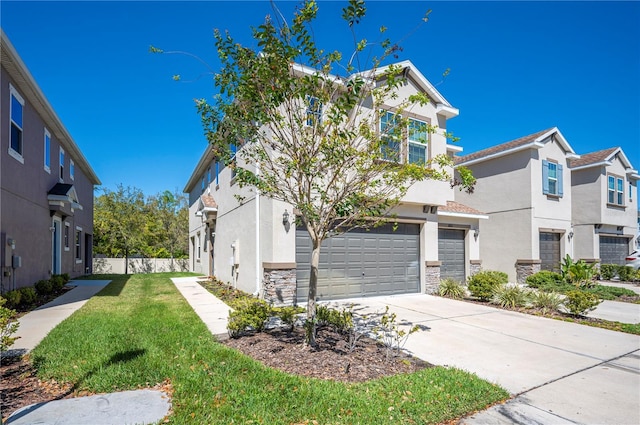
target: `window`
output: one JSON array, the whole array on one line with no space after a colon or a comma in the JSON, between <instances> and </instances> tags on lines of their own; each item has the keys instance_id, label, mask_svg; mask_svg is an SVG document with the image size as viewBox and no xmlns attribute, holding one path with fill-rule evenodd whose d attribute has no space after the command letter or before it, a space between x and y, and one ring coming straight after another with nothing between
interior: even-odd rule
<instances>
[{"instance_id":1,"label":"window","mask_svg":"<svg viewBox=\"0 0 640 425\"><path fill-rule=\"evenodd\" d=\"M197 245L196 250L197 248L196 254L196 258L199 262L201 258L201 235L198 231L197 236L197 240L196 238Z\"/></svg>"},{"instance_id":2,"label":"window","mask_svg":"<svg viewBox=\"0 0 640 425\"><path fill-rule=\"evenodd\" d=\"M9 154L22 163L24 162L23 155L23 123L24 101L17 91L10 84L10 137Z\"/></svg>"},{"instance_id":3,"label":"window","mask_svg":"<svg viewBox=\"0 0 640 425\"><path fill-rule=\"evenodd\" d=\"M305 97L307 101L306 120L306 126L313 126L321 122L322 118L322 113L323 105L318 98L310 96Z\"/></svg>"},{"instance_id":4,"label":"window","mask_svg":"<svg viewBox=\"0 0 640 425\"><path fill-rule=\"evenodd\" d=\"M387 111L382 111L380 118L380 131L382 142L383 142L381 148L382 158L389 161L400 162L400 148L401 136L399 126L400 119L397 115Z\"/></svg>"},{"instance_id":5,"label":"window","mask_svg":"<svg viewBox=\"0 0 640 425\"><path fill-rule=\"evenodd\" d=\"M628 188L629 198L629 199L630 204L633 200L633 186L631 182L629 182Z\"/></svg>"},{"instance_id":6,"label":"window","mask_svg":"<svg viewBox=\"0 0 640 425\"><path fill-rule=\"evenodd\" d=\"M76 227L75 236L75 256L76 262L81 262L82 259L81 254L81 237L82 229L78 227Z\"/></svg>"},{"instance_id":7,"label":"window","mask_svg":"<svg viewBox=\"0 0 640 425\"><path fill-rule=\"evenodd\" d=\"M49 132L45 127L44 134L44 144L43 148L44 154L44 170L48 173L50 173L50 157L51 137Z\"/></svg>"},{"instance_id":8,"label":"window","mask_svg":"<svg viewBox=\"0 0 640 425\"><path fill-rule=\"evenodd\" d=\"M216 186L219 185L219 180L220 164L217 160L216 162L215 165L215 180Z\"/></svg>"},{"instance_id":9,"label":"window","mask_svg":"<svg viewBox=\"0 0 640 425\"><path fill-rule=\"evenodd\" d=\"M70 160L70 163L69 172L71 180L74 180L75 174L75 165L73 160Z\"/></svg>"},{"instance_id":10,"label":"window","mask_svg":"<svg viewBox=\"0 0 640 425\"><path fill-rule=\"evenodd\" d=\"M561 197L563 196L563 166L554 162L543 160L543 194Z\"/></svg>"},{"instance_id":11,"label":"window","mask_svg":"<svg viewBox=\"0 0 640 425\"><path fill-rule=\"evenodd\" d=\"M59 158L59 178L61 182L64 180L64 170L65 158L65 154L64 150L60 147Z\"/></svg>"},{"instance_id":12,"label":"window","mask_svg":"<svg viewBox=\"0 0 640 425\"><path fill-rule=\"evenodd\" d=\"M231 165L231 177L232 181L235 178L236 174L236 159L237 147L234 143L230 145L231 157L230 163Z\"/></svg>"},{"instance_id":13,"label":"window","mask_svg":"<svg viewBox=\"0 0 640 425\"><path fill-rule=\"evenodd\" d=\"M204 192L205 190L206 185L205 176L203 176L201 182L201 191Z\"/></svg>"},{"instance_id":14,"label":"window","mask_svg":"<svg viewBox=\"0 0 640 425\"><path fill-rule=\"evenodd\" d=\"M608 203L615 205L624 205L624 179L613 175L608 175Z\"/></svg>"},{"instance_id":15,"label":"window","mask_svg":"<svg viewBox=\"0 0 640 425\"><path fill-rule=\"evenodd\" d=\"M65 251L69 251L70 247L70 227L69 223L65 222L64 239L64 247Z\"/></svg>"},{"instance_id":16,"label":"window","mask_svg":"<svg viewBox=\"0 0 640 425\"><path fill-rule=\"evenodd\" d=\"M428 128L426 123L415 119L409 119L408 130L408 163L424 164L426 163L427 157Z\"/></svg>"},{"instance_id":17,"label":"window","mask_svg":"<svg viewBox=\"0 0 640 425\"><path fill-rule=\"evenodd\" d=\"M210 184L211 182L211 166L209 166L207 170L207 183Z\"/></svg>"}]
</instances>

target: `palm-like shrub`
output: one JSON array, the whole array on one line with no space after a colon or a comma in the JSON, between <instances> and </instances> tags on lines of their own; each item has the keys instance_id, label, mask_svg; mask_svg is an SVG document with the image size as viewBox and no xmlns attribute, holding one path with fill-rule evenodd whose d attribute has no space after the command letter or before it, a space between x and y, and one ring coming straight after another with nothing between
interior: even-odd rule
<instances>
[{"instance_id":1,"label":"palm-like shrub","mask_svg":"<svg viewBox=\"0 0 640 425\"><path fill-rule=\"evenodd\" d=\"M510 286L503 285L498 287L494 294L491 302L499 305L505 308L517 308L526 306L530 300L530 292L531 291L516 285Z\"/></svg>"},{"instance_id":2,"label":"palm-like shrub","mask_svg":"<svg viewBox=\"0 0 640 425\"><path fill-rule=\"evenodd\" d=\"M467 292L466 288L459 282L451 278L447 278L440 281L438 292L440 296L455 299L461 299L465 297Z\"/></svg>"},{"instance_id":3,"label":"palm-like shrub","mask_svg":"<svg viewBox=\"0 0 640 425\"><path fill-rule=\"evenodd\" d=\"M533 291L530 297L532 306L539 309L544 313L552 311L558 311L563 301L561 295L555 292Z\"/></svg>"}]
</instances>

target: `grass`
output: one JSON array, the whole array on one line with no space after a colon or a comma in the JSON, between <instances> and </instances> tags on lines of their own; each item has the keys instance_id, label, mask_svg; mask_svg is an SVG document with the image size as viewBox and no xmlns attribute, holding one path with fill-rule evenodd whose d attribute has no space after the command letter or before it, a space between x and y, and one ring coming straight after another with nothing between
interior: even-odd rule
<instances>
[{"instance_id":1,"label":"grass","mask_svg":"<svg viewBox=\"0 0 640 425\"><path fill-rule=\"evenodd\" d=\"M217 342L172 284L168 275L108 276L114 281L70 317L53 330L31 354L40 378L71 382L77 391L106 392L138 388L170 380L173 386L173 412L168 423L181 424L222 423L244 423L287 424L312 422L338 424L421 423L441 423L484 408L509 396L505 390L460 370L438 367L427 369L414 374L400 375L360 384L347 384L293 376L266 367L248 357Z\"/></svg>"}]
</instances>

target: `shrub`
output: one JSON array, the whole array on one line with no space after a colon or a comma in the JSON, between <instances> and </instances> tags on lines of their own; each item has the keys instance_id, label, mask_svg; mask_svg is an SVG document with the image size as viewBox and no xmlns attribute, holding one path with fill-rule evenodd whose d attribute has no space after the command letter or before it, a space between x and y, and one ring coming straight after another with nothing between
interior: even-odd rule
<instances>
[{"instance_id":1,"label":"shrub","mask_svg":"<svg viewBox=\"0 0 640 425\"><path fill-rule=\"evenodd\" d=\"M562 276L558 273L551 271L545 270L541 271L531 275L526 278L526 283L529 287L536 288L540 288L546 286L553 286L561 282L562 282Z\"/></svg>"},{"instance_id":2,"label":"shrub","mask_svg":"<svg viewBox=\"0 0 640 425\"><path fill-rule=\"evenodd\" d=\"M50 280L41 280L37 282L34 284L36 292L40 295L47 295L51 294L53 289L52 284Z\"/></svg>"},{"instance_id":3,"label":"shrub","mask_svg":"<svg viewBox=\"0 0 640 425\"><path fill-rule=\"evenodd\" d=\"M482 271L477 273L470 278L468 284L468 288L472 295L482 300L487 300L491 299L499 287L505 285L508 281L508 277L506 273L495 271Z\"/></svg>"},{"instance_id":4,"label":"shrub","mask_svg":"<svg viewBox=\"0 0 640 425\"><path fill-rule=\"evenodd\" d=\"M343 333L348 332L353 325L353 315L350 309L339 310L322 305L318 305L316 309L316 319L318 326L331 326L338 332Z\"/></svg>"},{"instance_id":5,"label":"shrub","mask_svg":"<svg viewBox=\"0 0 640 425\"><path fill-rule=\"evenodd\" d=\"M563 302L562 298L558 293L552 292L534 291L531 295L530 299L533 307L542 310L543 313L546 313L550 311L558 311Z\"/></svg>"},{"instance_id":6,"label":"shrub","mask_svg":"<svg viewBox=\"0 0 640 425\"><path fill-rule=\"evenodd\" d=\"M68 273L64 273L60 275L62 277L64 284L65 284L69 283L70 279L70 277Z\"/></svg>"},{"instance_id":7,"label":"shrub","mask_svg":"<svg viewBox=\"0 0 640 425\"><path fill-rule=\"evenodd\" d=\"M378 325L374 329L374 333L376 337L386 348L386 359L388 360L391 354L396 355L400 353L410 335L420 330L420 326L416 325L411 326L408 330L401 329L398 322L396 313L390 313L387 305L384 313L380 318Z\"/></svg>"},{"instance_id":8,"label":"shrub","mask_svg":"<svg viewBox=\"0 0 640 425\"><path fill-rule=\"evenodd\" d=\"M32 287L23 287L19 289L21 296L21 304L25 306L27 306L33 304L37 299L37 295L35 289Z\"/></svg>"},{"instance_id":9,"label":"shrub","mask_svg":"<svg viewBox=\"0 0 640 425\"><path fill-rule=\"evenodd\" d=\"M6 292L3 296L6 301L7 308L11 309L15 309L16 308L20 305L21 301L21 292L18 290L13 290Z\"/></svg>"},{"instance_id":10,"label":"shrub","mask_svg":"<svg viewBox=\"0 0 640 425\"><path fill-rule=\"evenodd\" d=\"M600 278L603 280L611 280L617 276L621 281L632 281L636 279L638 274L632 267L624 265L610 264L602 264L600 267Z\"/></svg>"},{"instance_id":11,"label":"shrub","mask_svg":"<svg viewBox=\"0 0 640 425\"><path fill-rule=\"evenodd\" d=\"M56 292L60 291L63 287L65 283L64 278L60 275L53 275L50 280L52 285L52 292Z\"/></svg>"},{"instance_id":12,"label":"shrub","mask_svg":"<svg viewBox=\"0 0 640 425\"><path fill-rule=\"evenodd\" d=\"M579 290L573 290L566 293L565 299L563 303L569 312L574 315L584 315L593 310L601 303L601 300L594 294Z\"/></svg>"},{"instance_id":13,"label":"shrub","mask_svg":"<svg viewBox=\"0 0 640 425\"><path fill-rule=\"evenodd\" d=\"M7 302L5 298L0 297L0 352L5 351L12 345L17 338L12 336L17 330L19 326L19 322L15 318L17 313L13 310L3 306Z\"/></svg>"},{"instance_id":14,"label":"shrub","mask_svg":"<svg viewBox=\"0 0 640 425\"><path fill-rule=\"evenodd\" d=\"M253 298L243 300L238 302L235 310L230 312L227 328L231 337L237 337L242 335L248 331L254 331L259 332L264 330L265 324L271 313L271 307L263 300Z\"/></svg>"},{"instance_id":15,"label":"shrub","mask_svg":"<svg viewBox=\"0 0 640 425\"><path fill-rule=\"evenodd\" d=\"M571 257L567 254L564 259L561 265L561 273L564 280L578 287L584 286L589 287L593 285L593 280L595 276L595 265L587 263L583 260L579 260L578 262L574 262Z\"/></svg>"},{"instance_id":16,"label":"shrub","mask_svg":"<svg viewBox=\"0 0 640 425\"><path fill-rule=\"evenodd\" d=\"M523 288L519 286L499 286L494 294L491 302L499 305L505 308L514 308L523 307L529 303L529 290Z\"/></svg>"},{"instance_id":17,"label":"shrub","mask_svg":"<svg viewBox=\"0 0 640 425\"><path fill-rule=\"evenodd\" d=\"M594 287L586 290L588 292L592 293L596 295L601 299L608 300L614 300L622 296L633 297L639 296L633 291L629 289L625 288L610 286L602 285L595 285Z\"/></svg>"},{"instance_id":18,"label":"shrub","mask_svg":"<svg viewBox=\"0 0 640 425\"><path fill-rule=\"evenodd\" d=\"M304 308L300 307L292 306L287 306L285 307L275 307L271 309L271 314L279 318L284 324L288 325L290 329L293 329L295 322L297 314L304 312Z\"/></svg>"},{"instance_id":19,"label":"shrub","mask_svg":"<svg viewBox=\"0 0 640 425\"><path fill-rule=\"evenodd\" d=\"M466 294L466 289L461 283L450 278L447 278L440 281L439 288L438 292L440 296L455 299L462 299Z\"/></svg>"}]
</instances>

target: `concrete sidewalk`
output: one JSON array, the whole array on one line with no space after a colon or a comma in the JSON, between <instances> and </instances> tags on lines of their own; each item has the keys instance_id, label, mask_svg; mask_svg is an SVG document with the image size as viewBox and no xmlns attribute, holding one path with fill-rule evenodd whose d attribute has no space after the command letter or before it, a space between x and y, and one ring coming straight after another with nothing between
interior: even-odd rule
<instances>
[{"instance_id":1,"label":"concrete sidewalk","mask_svg":"<svg viewBox=\"0 0 640 425\"><path fill-rule=\"evenodd\" d=\"M110 283L110 280L72 280L66 285L75 288L70 290L61 296L21 317L18 321L20 324L17 332L15 336L19 337L12 346L7 354L12 355L19 355L24 354L30 351L42 341L50 331L84 305L89 299L100 291Z\"/></svg>"},{"instance_id":2,"label":"concrete sidewalk","mask_svg":"<svg viewBox=\"0 0 640 425\"><path fill-rule=\"evenodd\" d=\"M183 278L172 278L173 283L213 335L225 337L228 335L227 324L229 313L232 309L222 301L213 295L199 284L197 280L206 280L206 277L185 277Z\"/></svg>"}]
</instances>

